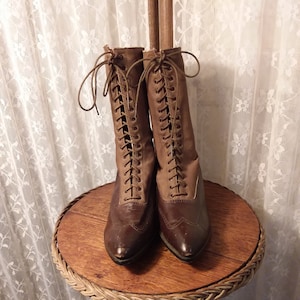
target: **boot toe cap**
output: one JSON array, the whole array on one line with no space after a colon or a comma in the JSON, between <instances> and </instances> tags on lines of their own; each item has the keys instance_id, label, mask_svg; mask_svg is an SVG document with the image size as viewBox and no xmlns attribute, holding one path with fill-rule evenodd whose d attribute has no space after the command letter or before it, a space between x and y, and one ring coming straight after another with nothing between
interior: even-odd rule
<instances>
[{"instance_id":1,"label":"boot toe cap","mask_svg":"<svg viewBox=\"0 0 300 300\"><path fill-rule=\"evenodd\" d=\"M208 241L209 237L209 230L205 231L201 230L198 228L186 228L183 230L176 230L172 232L162 232L161 235L162 239L168 248L180 259L188 262L194 260L202 251L206 245Z\"/></svg>"},{"instance_id":2,"label":"boot toe cap","mask_svg":"<svg viewBox=\"0 0 300 300\"><path fill-rule=\"evenodd\" d=\"M127 264L134 260L136 254L138 250L136 246L130 245L126 245L122 242L112 241L106 241L105 245L107 252L111 258L114 262L121 265L123 264Z\"/></svg>"},{"instance_id":3,"label":"boot toe cap","mask_svg":"<svg viewBox=\"0 0 300 300\"><path fill-rule=\"evenodd\" d=\"M129 247L121 246L113 245L115 246L107 247L107 249L109 254L113 261L119 264L125 264L129 263L132 259L133 255L131 252Z\"/></svg>"},{"instance_id":4,"label":"boot toe cap","mask_svg":"<svg viewBox=\"0 0 300 300\"><path fill-rule=\"evenodd\" d=\"M127 226L125 230L121 231L117 230L118 234L111 228L105 231L104 235L104 239L105 247L108 253L112 260L118 264L128 264L132 262L143 253L150 244L154 237L155 231L150 228L147 231L141 232L134 230L131 226Z\"/></svg>"}]
</instances>

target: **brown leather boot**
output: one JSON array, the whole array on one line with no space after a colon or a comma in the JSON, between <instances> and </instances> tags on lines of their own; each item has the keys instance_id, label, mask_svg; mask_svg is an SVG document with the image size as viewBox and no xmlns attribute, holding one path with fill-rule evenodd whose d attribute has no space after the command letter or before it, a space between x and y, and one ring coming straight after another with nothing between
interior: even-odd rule
<instances>
[{"instance_id":1,"label":"brown leather boot","mask_svg":"<svg viewBox=\"0 0 300 300\"><path fill-rule=\"evenodd\" d=\"M121 48L111 49L105 45L105 55L100 56L90 74L92 78L92 86L96 85L98 69L106 64L107 77L104 94L109 92L110 98L115 137L116 149L117 176L111 201L110 210L104 234L104 239L106 250L113 261L119 264L127 264L136 259L148 246L156 233L154 216L155 210L155 169L156 159L154 155L152 140L153 136L149 123L148 105L145 85L143 82L139 87L139 97L136 97L137 84L143 69L143 63L138 63L132 68L129 77L126 79L126 71L132 64L143 57L143 48ZM96 99L97 92L93 91L94 103L92 107L96 107ZM100 62L102 56L106 59Z\"/></svg>"},{"instance_id":2,"label":"brown leather boot","mask_svg":"<svg viewBox=\"0 0 300 300\"><path fill-rule=\"evenodd\" d=\"M130 73L129 77L125 78L126 71L133 63L142 58L142 48L117 48L113 50L105 48L106 52L112 51L106 57L112 61L107 68L107 74L111 77L108 83L115 134L117 167L118 171L108 219L104 234L105 245L108 253L115 262L121 264L130 263L140 255L150 244L156 232L154 216L155 212L155 159L152 141L153 136L150 128L146 89L143 82L136 98L136 88L143 69L143 63L136 64Z\"/></svg>"},{"instance_id":3,"label":"brown leather boot","mask_svg":"<svg viewBox=\"0 0 300 300\"><path fill-rule=\"evenodd\" d=\"M203 184L198 155L196 151L192 126L190 115L184 65L180 48L174 48L158 52L154 50L144 53L144 71L142 77L146 78L149 107L152 122L155 148L159 165L156 178L157 186L157 196L161 233L161 238L169 249L180 259L184 261L191 261L198 255L207 243L209 235L209 220L206 207Z\"/></svg>"}]
</instances>

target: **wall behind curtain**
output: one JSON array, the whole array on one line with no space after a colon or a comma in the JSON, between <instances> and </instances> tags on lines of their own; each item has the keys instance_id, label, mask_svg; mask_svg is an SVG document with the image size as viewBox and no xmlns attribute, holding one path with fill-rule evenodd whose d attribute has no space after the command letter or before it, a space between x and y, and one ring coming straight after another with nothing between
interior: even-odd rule
<instances>
[{"instance_id":1,"label":"wall behind curtain","mask_svg":"<svg viewBox=\"0 0 300 300\"><path fill-rule=\"evenodd\" d=\"M50 250L50 243L56 219L68 202L85 191L114 179L115 172L113 131L108 98L98 97L99 117L95 111L85 112L77 106L77 92L81 82L106 43L112 46L149 46L148 38L147 1L127 0L86 1L13 0L0 2L0 234L0 299L85 299L67 286L53 265ZM197 55L201 63L201 75L188 81L192 116L204 177L230 188L245 198L254 208L266 230L267 250L263 264L251 283L231 295L227 299L296 299L300 292L300 184L300 90L300 2L291 0L264 1L226 0L174 0L174 43ZM196 63L186 56L186 72L193 72ZM88 101L88 91L83 90L84 101ZM104 82L100 78L100 91Z\"/></svg>"}]
</instances>

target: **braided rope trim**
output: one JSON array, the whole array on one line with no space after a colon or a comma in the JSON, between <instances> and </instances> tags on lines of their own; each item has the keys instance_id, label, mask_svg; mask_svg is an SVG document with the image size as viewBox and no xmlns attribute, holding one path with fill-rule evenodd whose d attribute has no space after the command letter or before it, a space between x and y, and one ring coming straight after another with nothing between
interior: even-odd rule
<instances>
[{"instance_id":1,"label":"braided rope trim","mask_svg":"<svg viewBox=\"0 0 300 300\"><path fill-rule=\"evenodd\" d=\"M261 264L265 251L265 238L264 229L260 225L260 234L257 246L253 254L245 264L237 271L225 278L208 286L198 289L181 293L159 294L152 294L154 295L126 293L101 287L79 275L71 268L63 258L58 248L57 235L60 223L66 212L82 198L90 192L90 191L76 198L66 206L56 222L55 229L52 239L51 246L53 261L63 277L70 286L85 296L89 297L94 300L111 299L134 300L164 300L168 299L175 300L184 300L199 299L206 300L219 299L228 295L243 286L251 280Z\"/></svg>"}]
</instances>

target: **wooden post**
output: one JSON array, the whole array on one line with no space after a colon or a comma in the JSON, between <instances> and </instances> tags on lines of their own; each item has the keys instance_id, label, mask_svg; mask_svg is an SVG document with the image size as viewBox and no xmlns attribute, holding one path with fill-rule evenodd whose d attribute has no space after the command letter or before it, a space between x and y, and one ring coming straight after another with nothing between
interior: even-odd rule
<instances>
[{"instance_id":1,"label":"wooden post","mask_svg":"<svg viewBox=\"0 0 300 300\"><path fill-rule=\"evenodd\" d=\"M158 0L148 0L148 7L149 27L150 45L150 49L156 48L154 49L159 49L159 36L158 11Z\"/></svg>"},{"instance_id":2,"label":"wooden post","mask_svg":"<svg viewBox=\"0 0 300 300\"><path fill-rule=\"evenodd\" d=\"M159 0L159 26L160 44L160 48L161 50L171 48L173 47L173 1L171 0Z\"/></svg>"}]
</instances>

